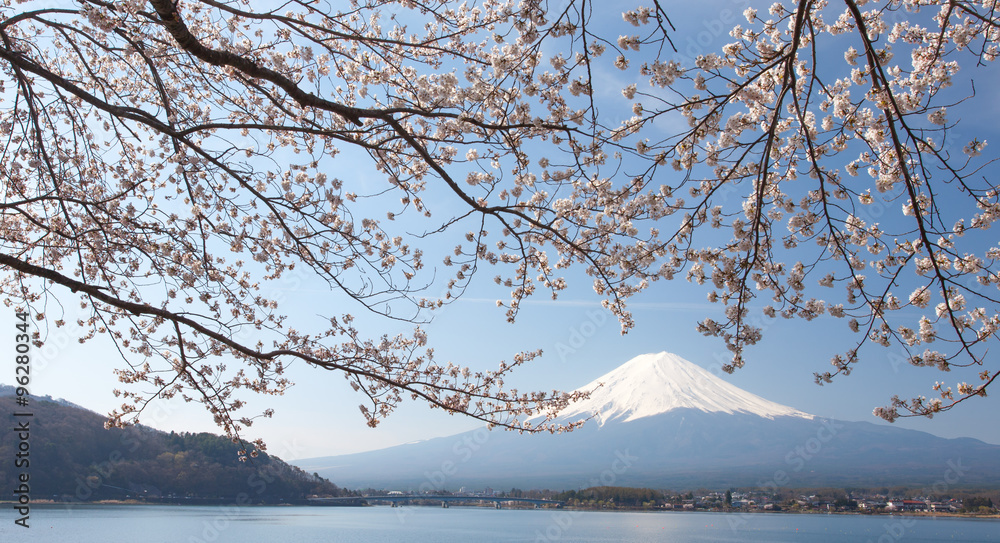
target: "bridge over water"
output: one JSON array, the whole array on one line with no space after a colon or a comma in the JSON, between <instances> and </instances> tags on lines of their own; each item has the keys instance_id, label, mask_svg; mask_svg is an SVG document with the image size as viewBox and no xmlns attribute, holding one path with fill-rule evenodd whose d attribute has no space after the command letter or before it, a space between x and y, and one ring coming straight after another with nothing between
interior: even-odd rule
<instances>
[{"instance_id":1,"label":"bridge over water","mask_svg":"<svg viewBox=\"0 0 1000 543\"><path fill-rule=\"evenodd\" d=\"M443 508L448 508L450 503L460 502L470 503L493 502L497 509L502 508L502 503L531 503L537 508L548 505L559 507L564 505L564 501L539 499L486 496L424 495L372 495L373 496L325 498L310 498L309 503L313 505L364 505L376 502L388 502L394 507L402 503L421 501L441 502Z\"/></svg>"}]
</instances>

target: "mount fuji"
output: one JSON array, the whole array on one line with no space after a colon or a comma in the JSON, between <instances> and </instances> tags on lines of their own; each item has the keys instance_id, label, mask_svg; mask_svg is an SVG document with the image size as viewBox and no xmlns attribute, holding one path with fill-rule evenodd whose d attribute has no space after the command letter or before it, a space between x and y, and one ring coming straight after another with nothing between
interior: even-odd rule
<instances>
[{"instance_id":1,"label":"mount fuji","mask_svg":"<svg viewBox=\"0 0 1000 543\"><path fill-rule=\"evenodd\" d=\"M315 472L341 486L423 491L469 487L569 489L605 485L676 488L754 486L836 486L933 485L948 474L949 484L1000 485L1000 447L969 438L945 439L922 432L881 425L825 419L759 397L732 385L676 355L664 352L639 356L579 389L592 392L589 398L565 407L556 420L568 422L591 418L583 427L566 434L525 435L484 429L362 453L300 460L293 463L310 473Z\"/></svg>"},{"instance_id":2,"label":"mount fuji","mask_svg":"<svg viewBox=\"0 0 1000 543\"><path fill-rule=\"evenodd\" d=\"M592 392L589 398L570 405L559 413L559 419L567 421L593 416L601 427L609 422L629 422L677 410L688 409L711 413L742 414L754 415L768 419L779 417L795 417L813 419L812 415L766 400L723 381L702 368L674 354L662 352L637 356L609 373L578 389Z\"/></svg>"}]
</instances>

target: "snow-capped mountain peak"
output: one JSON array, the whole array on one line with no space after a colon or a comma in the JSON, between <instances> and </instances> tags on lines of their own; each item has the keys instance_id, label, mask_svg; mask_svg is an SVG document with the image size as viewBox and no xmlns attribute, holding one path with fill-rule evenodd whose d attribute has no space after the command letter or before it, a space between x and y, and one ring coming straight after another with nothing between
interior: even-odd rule
<instances>
[{"instance_id":1,"label":"snow-capped mountain peak","mask_svg":"<svg viewBox=\"0 0 1000 543\"><path fill-rule=\"evenodd\" d=\"M713 375L704 369L674 354L663 352L638 356L577 390L593 391L590 398L571 404L558 414L560 419L573 420L593 415L600 426L610 421L627 422L683 408L695 409L707 412L738 413L751 414L770 419L783 416L813 419L813 415L770 401L741 389Z\"/></svg>"}]
</instances>

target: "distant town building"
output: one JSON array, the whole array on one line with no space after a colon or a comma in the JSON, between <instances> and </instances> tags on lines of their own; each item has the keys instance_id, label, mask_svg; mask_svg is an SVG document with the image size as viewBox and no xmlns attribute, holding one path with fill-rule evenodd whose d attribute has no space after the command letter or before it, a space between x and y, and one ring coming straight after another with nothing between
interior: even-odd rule
<instances>
[{"instance_id":1,"label":"distant town building","mask_svg":"<svg viewBox=\"0 0 1000 543\"><path fill-rule=\"evenodd\" d=\"M905 500L889 500L886 505L886 509L890 511L925 511L929 508L926 502L918 500Z\"/></svg>"}]
</instances>

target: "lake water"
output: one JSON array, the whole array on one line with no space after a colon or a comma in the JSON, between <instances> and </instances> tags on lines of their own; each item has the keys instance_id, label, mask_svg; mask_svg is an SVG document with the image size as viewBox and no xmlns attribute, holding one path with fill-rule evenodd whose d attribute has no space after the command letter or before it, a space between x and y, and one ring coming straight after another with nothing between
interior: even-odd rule
<instances>
[{"instance_id":1,"label":"lake water","mask_svg":"<svg viewBox=\"0 0 1000 543\"><path fill-rule=\"evenodd\" d=\"M501 510L456 506L446 509L431 507L266 507L118 506L32 506L28 530L15 525L10 505L5 505L0 528L0 541L5 543L62 542L89 543L201 543L224 542L255 543L273 542L316 543L531 542L593 542L608 543L767 542L840 543L853 542L1000 542L1000 520L879 516L792 514L732 514L685 512L582 512L563 510Z\"/></svg>"}]
</instances>

